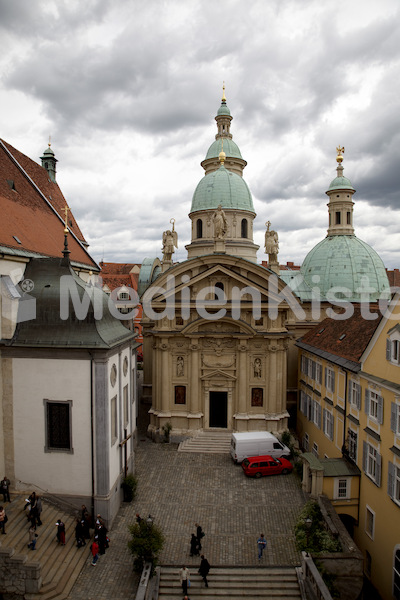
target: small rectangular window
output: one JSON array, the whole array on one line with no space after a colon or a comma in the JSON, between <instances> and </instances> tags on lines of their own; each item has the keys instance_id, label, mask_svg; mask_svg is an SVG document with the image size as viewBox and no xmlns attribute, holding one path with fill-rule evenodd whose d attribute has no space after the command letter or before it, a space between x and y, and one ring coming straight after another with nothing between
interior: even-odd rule
<instances>
[{"instance_id":1,"label":"small rectangular window","mask_svg":"<svg viewBox=\"0 0 400 600\"><path fill-rule=\"evenodd\" d=\"M336 225L340 225L341 223L341 214L340 212L336 212L335 215L335 221Z\"/></svg>"},{"instance_id":2,"label":"small rectangular window","mask_svg":"<svg viewBox=\"0 0 400 600\"><path fill-rule=\"evenodd\" d=\"M312 450L312 454L318 458L319 454L318 444L315 441L313 444Z\"/></svg>"},{"instance_id":3,"label":"small rectangular window","mask_svg":"<svg viewBox=\"0 0 400 600\"><path fill-rule=\"evenodd\" d=\"M72 401L55 401L45 400L46 430L46 451L72 451L71 418L71 413Z\"/></svg>"},{"instance_id":4,"label":"small rectangular window","mask_svg":"<svg viewBox=\"0 0 400 600\"><path fill-rule=\"evenodd\" d=\"M367 506L366 509L366 515L365 528L367 535L373 539L374 539L374 527L375 515L374 511Z\"/></svg>"},{"instance_id":5,"label":"small rectangular window","mask_svg":"<svg viewBox=\"0 0 400 600\"><path fill-rule=\"evenodd\" d=\"M186 386L175 386L175 404L186 404Z\"/></svg>"},{"instance_id":6,"label":"small rectangular window","mask_svg":"<svg viewBox=\"0 0 400 600\"><path fill-rule=\"evenodd\" d=\"M340 479L338 482L338 498L347 498L347 480L345 479Z\"/></svg>"},{"instance_id":7,"label":"small rectangular window","mask_svg":"<svg viewBox=\"0 0 400 600\"><path fill-rule=\"evenodd\" d=\"M263 388L252 388L251 399L251 406L254 407L262 407L263 405Z\"/></svg>"}]
</instances>

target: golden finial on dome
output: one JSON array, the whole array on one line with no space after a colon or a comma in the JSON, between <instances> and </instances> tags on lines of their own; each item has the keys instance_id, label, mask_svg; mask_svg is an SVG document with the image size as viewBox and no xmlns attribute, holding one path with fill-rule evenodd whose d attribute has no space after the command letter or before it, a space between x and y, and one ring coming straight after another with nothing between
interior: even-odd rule
<instances>
[{"instance_id":1,"label":"golden finial on dome","mask_svg":"<svg viewBox=\"0 0 400 600\"><path fill-rule=\"evenodd\" d=\"M51 145L51 137L49 134L49 139L48 146L50 149Z\"/></svg>"},{"instance_id":2,"label":"golden finial on dome","mask_svg":"<svg viewBox=\"0 0 400 600\"><path fill-rule=\"evenodd\" d=\"M223 81L223 89L222 102L226 102L225 91L225 84Z\"/></svg>"},{"instance_id":3,"label":"golden finial on dome","mask_svg":"<svg viewBox=\"0 0 400 600\"><path fill-rule=\"evenodd\" d=\"M226 158L226 155L224 151L223 150L223 138L221 138L221 152L219 154L219 158L221 165L222 166L223 166Z\"/></svg>"},{"instance_id":4,"label":"golden finial on dome","mask_svg":"<svg viewBox=\"0 0 400 600\"><path fill-rule=\"evenodd\" d=\"M338 163L342 163L343 159L343 153L345 152L345 148L339 145L336 149L337 153L337 155L336 159Z\"/></svg>"}]
</instances>

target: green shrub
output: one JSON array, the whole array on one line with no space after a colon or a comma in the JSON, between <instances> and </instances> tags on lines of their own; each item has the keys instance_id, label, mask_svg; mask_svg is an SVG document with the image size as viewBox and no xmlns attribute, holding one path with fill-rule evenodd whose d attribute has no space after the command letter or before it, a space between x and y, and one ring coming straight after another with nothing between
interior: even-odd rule
<instances>
[{"instance_id":1,"label":"green shrub","mask_svg":"<svg viewBox=\"0 0 400 600\"><path fill-rule=\"evenodd\" d=\"M152 562L152 574L157 565L159 556L165 543L165 538L160 527L153 522L149 522L144 519L128 527L132 539L128 541L128 547L134 558L134 570L140 573L143 569L145 562Z\"/></svg>"},{"instance_id":2,"label":"green shrub","mask_svg":"<svg viewBox=\"0 0 400 600\"><path fill-rule=\"evenodd\" d=\"M296 545L299 551L304 551L313 553L330 552L341 552L341 547L340 542L333 537L325 527L325 522L320 508L317 502L309 500L303 508L298 518L295 528ZM308 528L306 522L307 518L311 520Z\"/></svg>"},{"instance_id":3,"label":"green shrub","mask_svg":"<svg viewBox=\"0 0 400 600\"><path fill-rule=\"evenodd\" d=\"M170 439L170 433L172 429L172 426L170 422L167 422L162 428L162 429L164 436L164 440L162 440L166 443L168 443Z\"/></svg>"},{"instance_id":4,"label":"green shrub","mask_svg":"<svg viewBox=\"0 0 400 600\"><path fill-rule=\"evenodd\" d=\"M122 486L124 494L124 501L131 502L135 498L137 486L137 479L133 474L129 474L123 479Z\"/></svg>"}]
</instances>

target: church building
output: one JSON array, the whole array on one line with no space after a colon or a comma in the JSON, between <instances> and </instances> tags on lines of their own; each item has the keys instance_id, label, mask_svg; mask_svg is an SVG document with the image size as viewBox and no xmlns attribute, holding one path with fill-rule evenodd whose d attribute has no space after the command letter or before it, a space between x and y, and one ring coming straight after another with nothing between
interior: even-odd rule
<instances>
[{"instance_id":1,"label":"church building","mask_svg":"<svg viewBox=\"0 0 400 600\"><path fill-rule=\"evenodd\" d=\"M224 94L216 118L217 134L202 163L205 173L195 190L189 215L192 224L191 241L186 247L188 259L173 266L172 257L178 234L173 228L165 232L162 265L145 259L146 271L140 274L143 308L144 386L150 389L152 398L149 432L156 439L163 435L163 428L168 422L172 427L171 436L190 436L200 429L241 431L264 430L279 433L287 429L289 416L286 407L287 356L290 334L287 328L288 304L280 295L285 285L273 270L278 268L276 238L269 244L270 270L256 263L258 246L253 241L253 222L256 216L250 190L242 175L246 163L230 132L232 118ZM266 241L276 233L267 229Z\"/></svg>"}]
</instances>

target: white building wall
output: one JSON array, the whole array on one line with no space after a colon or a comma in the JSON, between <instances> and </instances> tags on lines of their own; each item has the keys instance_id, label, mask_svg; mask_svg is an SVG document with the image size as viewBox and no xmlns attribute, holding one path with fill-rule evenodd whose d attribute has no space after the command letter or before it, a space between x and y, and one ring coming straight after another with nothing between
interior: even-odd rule
<instances>
[{"instance_id":1,"label":"white building wall","mask_svg":"<svg viewBox=\"0 0 400 600\"><path fill-rule=\"evenodd\" d=\"M91 379L90 360L34 359L23 359L13 358L15 475L17 484L21 489L32 484L43 490L48 490L56 494L77 495L91 495L91 395L90 383ZM58 451L45 452L46 431L44 399L59 401L72 401L72 443L73 453Z\"/></svg>"}]
</instances>

